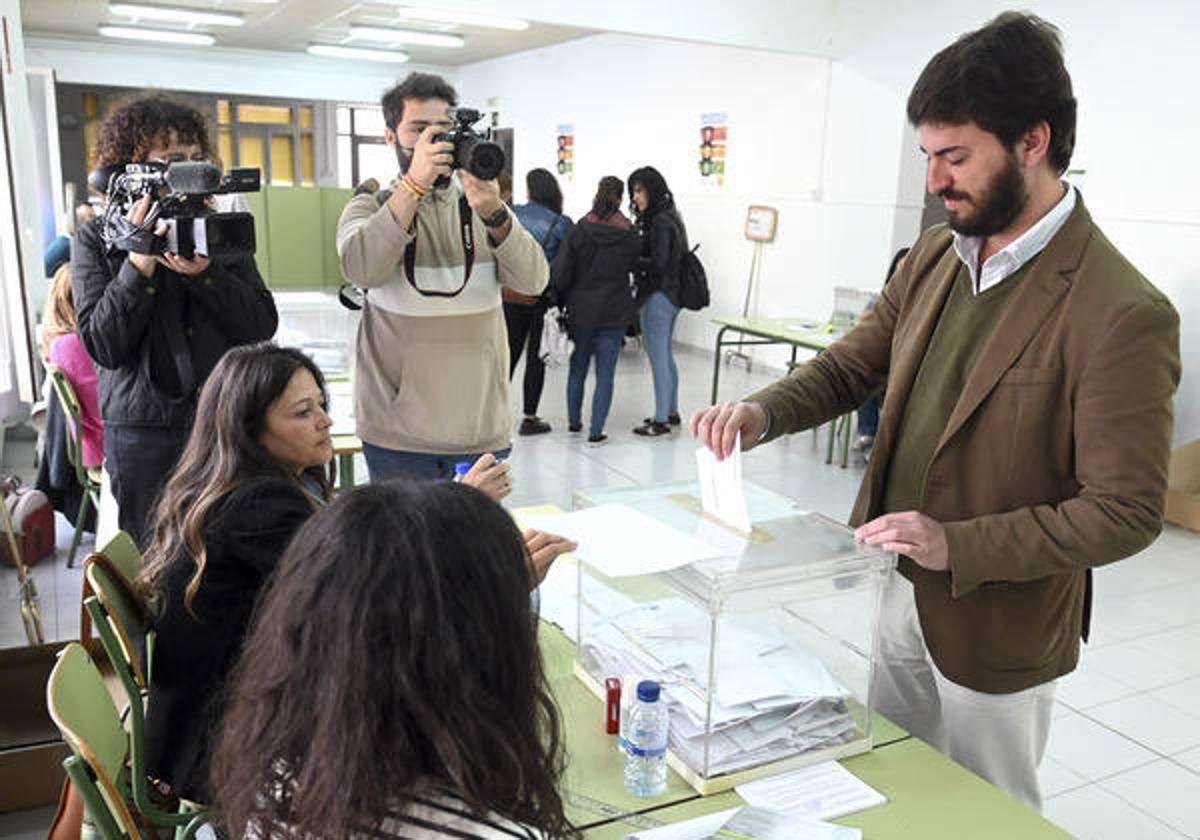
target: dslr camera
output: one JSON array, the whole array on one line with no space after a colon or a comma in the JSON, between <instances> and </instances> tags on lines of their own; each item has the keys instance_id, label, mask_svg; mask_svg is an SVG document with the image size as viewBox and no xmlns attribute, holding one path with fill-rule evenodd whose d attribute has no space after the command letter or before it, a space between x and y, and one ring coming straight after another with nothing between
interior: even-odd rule
<instances>
[{"instance_id":1,"label":"dslr camera","mask_svg":"<svg viewBox=\"0 0 1200 840\"><path fill-rule=\"evenodd\" d=\"M489 127L481 133L472 128L483 116L479 111L468 108L451 108L448 114L455 124L451 131L436 135L433 139L437 142L450 142L454 144L453 168L466 170L475 177L485 180L494 180L503 170L506 162L503 149L491 139L491 131ZM436 186L443 186L448 180L443 175Z\"/></svg>"},{"instance_id":2,"label":"dslr camera","mask_svg":"<svg viewBox=\"0 0 1200 840\"><path fill-rule=\"evenodd\" d=\"M143 254L173 253L190 259L198 252L215 261L226 261L252 256L255 251L255 231L253 215L242 212L213 212L208 197L220 194L254 192L260 190L260 171L256 168L235 168L223 177L219 168L208 162L180 161L168 164L148 163L117 165L94 170L89 176L89 185L107 194L107 204L103 215L102 236L108 248ZM148 195L155 197L149 212L141 225L135 225L126 218L132 204ZM154 232L165 221L166 229L161 235Z\"/></svg>"}]
</instances>

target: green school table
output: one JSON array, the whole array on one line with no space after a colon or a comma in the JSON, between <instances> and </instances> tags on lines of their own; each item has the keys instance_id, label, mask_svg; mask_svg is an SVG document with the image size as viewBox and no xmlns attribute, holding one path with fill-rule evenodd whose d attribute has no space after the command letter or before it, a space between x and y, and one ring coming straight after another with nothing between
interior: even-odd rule
<instances>
[{"instance_id":1,"label":"green school table","mask_svg":"<svg viewBox=\"0 0 1200 840\"><path fill-rule=\"evenodd\" d=\"M712 321L719 326L716 341L711 396L711 403L715 404L717 400L723 348L730 346L785 344L791 347L790 363L795 364L798 347L820 352L827 349L841 336L825 320L800 317L786 318L717 318ZM736 337L726 338L727 333L735 333Z\"/></svg>"},{"instance_id":2,"label":"green school table","mask_svg":"<svg viewBox=\"0 0 1200 840\"><path fill-rule=\"evenodd\" d=\"M837 819L837 823L862 829L864 840L1024 840L1062 840L1073 836L917 739L908 738L841 761L846 768L889 799L885 804ZM688 819L741 805L743 801L733 790L723 794L697 799L587 828L584 833L586 840L617 840L639 829Z\"/></svg>"},{"instance_id":3,"label":"green school table","mask_svg":"<svg viewBox=\"0 0 1200 840\"><path fill-rule=\"evenodd\" d=\"M723 359L722 348L732 346L785 344L791 347L789 369L796 366L797 349L802 348L819 352L827 349L843 335L826 321L799 317L786 318L713 318L713 323L720 325L716 339L711 395L711 404L717 403L720 373ZM850 436L853 417L853 412L834 421L828 436L826 464L832 463L835 439L841 430L841 465L844 469L848 464ZM736 337L726 337L727 333L735 333Z\"/></svg>"}]
</instances>

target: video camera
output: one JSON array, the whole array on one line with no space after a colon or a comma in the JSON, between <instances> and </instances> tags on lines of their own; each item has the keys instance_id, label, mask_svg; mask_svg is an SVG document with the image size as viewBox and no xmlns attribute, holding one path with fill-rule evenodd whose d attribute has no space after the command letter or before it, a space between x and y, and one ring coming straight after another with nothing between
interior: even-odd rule
<instances>
[{"instance_id":1,"label":"video camera","mask_svg":"<svg viewBox=\"0 0 1200 840\"><path fill-rule=\"evenodd\" d=\"M483 180L493 180L504 170L505 156L503 149L491 139L491 128L478 133L472 126L483 117L479 111L468 108L451 108L448 115L457 124L448 132L437 135L432 139L436 142L450 142L454 144L453 169L465 169L474 176ZM444 182L437 185L444 186Z\"/></svg>"},{"instance_id":2,"label":"video camera","mask_svg":"<svg viewBox=\"0 0 1200 840\"><path fill-rule=\"evenodd\" d=\"M226 261L251 256L255 253L255 231L253 215L242 212L213 212L208 203L209 195L254 192L260 190L260 171L255 168L235 168L223 177L218 166L206 162L180 161L168 164L150 163L116 165L97 169L88 176L89 185L108 196L103 218L102 237L109 248L144 254L172 253L188 258L199 252L211 260ZM129 222L127 214L132 204L149 194L156 199L141 226ZM160 222L166 222L166 231L161 235L154 233Z\"/></svg>"}]
</instances>

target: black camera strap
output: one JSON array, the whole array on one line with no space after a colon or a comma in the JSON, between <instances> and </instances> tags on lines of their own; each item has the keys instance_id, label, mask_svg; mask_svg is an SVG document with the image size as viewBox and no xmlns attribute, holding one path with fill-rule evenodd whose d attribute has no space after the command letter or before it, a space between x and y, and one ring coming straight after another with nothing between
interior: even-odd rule
<instances>
[{"instance_id":1,"label":"black camera strap","mask_svg":"<svg viewBox=\"0 0 1200 840\"><path fill-rule=\"evenodd\" d=\"M472 222L472 211L465 194L460 196L459 203L460 233L464 256L464 274L462 282L458 288L452 291L436 291L423 289L418 286L415 277L415 265L416 237L406 246L404 257L404 272L409 283L420 295L432 297L455 297L462 292L470 278L475 261L476 253Z\"/></svg>"}]
</instances>

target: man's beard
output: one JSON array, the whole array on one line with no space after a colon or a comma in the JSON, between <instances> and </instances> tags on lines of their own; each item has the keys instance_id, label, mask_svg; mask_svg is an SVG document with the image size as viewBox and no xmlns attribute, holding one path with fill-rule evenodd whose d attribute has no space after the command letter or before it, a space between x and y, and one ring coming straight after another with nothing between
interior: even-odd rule
<instances>
[{"instance_id":1,"label":"man's beard","mask_svg":"<svg viewBox=\"0 0 1200 840\"><path fill-rule=\"evenodd\" d=\"M399 171L401 176L405 175L412 164L413 153L413 149L405 150L396 142L393 146L399 166Z\"/></svg>"},{"instance_id":2,"label":"man's beard","mask_svg":"<svg viewBox=\"0 0 1200 840\"><path fill-rule=\"evenodd\" d=\"M964 217L962 210L948 211L948 223L951 229L964 236L989 236L1005 230L1017 217L1024 208L1028 200L1028 193L1015 154L1009 153L1005 166L994 175L978 196L978 201L968 194L947 188L936 193L940 198L965 201L974 206L974 213Z\"/></svg>"}]
</instances>

